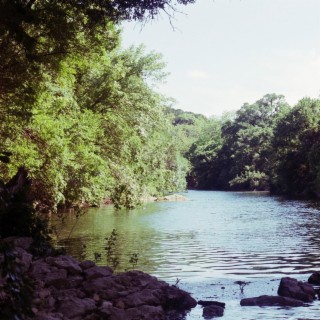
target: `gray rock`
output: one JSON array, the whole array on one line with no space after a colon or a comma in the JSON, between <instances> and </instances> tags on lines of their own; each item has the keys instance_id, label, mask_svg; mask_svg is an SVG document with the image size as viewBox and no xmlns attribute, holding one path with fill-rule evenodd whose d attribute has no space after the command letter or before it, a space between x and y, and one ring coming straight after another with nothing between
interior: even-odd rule
<instances>
[{"instance_id":1,"label":"gray rock","mask_svg":"<svg viewBox=\"0 0 320 320\"><path fill-rule=\"evenodd\" d=\"M11 236L13 237L4 238L6 239L0 240L6 243L12 243L15 248L21 248L26 251L30 250L33 241L31 237L17 237Z\"/></svg>"},{"instance_id":2,"label":"gray rock","mask_svg":"<svg viewBox=\"0 0 320 320\"><path fill-rule=\"evenodd\" d=\"M285 277L286 278L282 278L278 289L278 294L281 296L287 297L299 300L306 302L311 302L315 299L316 295L315 291L311 284L305 282L299 281L293 278Z\"/></svg>"},{"instance_id":3,"label":"gray rock","mask_svg":"<svg viewBox=\"0 0 320 320\"><path fill-rule=\"evenodd\" d=\"M206 301L200 300L199 299L198 304L204 307L213 305L218 306L224 308L225 308L225 303L220 302L216 301Z\"/></svg>"},{"instance_id":4,"label":"gray rock","mask_svg":"<svg viewBox=\"0 0 320 320\"><path fill-rule=\"evenodd\" d=\"M189 310L193 308L197 305L197 301L190 296L190 294L182 290L177 288L174 286L166 286L163 291L163 296L164 302L162 305L165 310L176 310L178 311Z\"/></svg>"},{"instance_id":5,"label":"gray rock","mask_svg":"<svg viewBox=\"0 0 320 320\"><path fill-rule=\"evenodd\" d=\"M96 305L94 301L94 300L87 298L82 299L75 297L71 297L66 299L62 302L58 308L58 312L63 314L66 319L72 318L80 316L84 316L86 313L91 312L96 309Z\"/></svg>"},{"instance_id":6,"label":"gray rock","mask_svg":"<svg viewBox=\"0 0 320 320\"><path fill-rule=\"evenodd\" d=\"M224 308L220 306L215 305L212 305L204 307L203 312L203 317L206 319L211 319L217 317L222 317L224 313Z\"/></svg>"},{"instance_id":7,"label":"gray rock","mask_svg":"<svg viewBox=\"0 0 320 320\"><path fill-rule=\"evenodd\" d=\"M85 270L93 267L97 265L92 261L88 260L84 260L86 261L82 261L79 265L82 269L83 270Z\"/></svg>"},{"instance_id":8,"label":"gray rock","mask_svg":"<svg viewBox=\"0 0 320 320\"><path fill-rule=\"evenodd\" d=\"M320 286L320 272L318 271L316 272L314 272L308 279L308 283L312 284L313 285Z\"/></svg>"},{"instance_id":9,"label":"gray rock","mask_svg":"<svg viewBox=\"0 0 320 320\"><path fill-rule=\"evenodd\" d=\"M108 277L104 277L86 281L83 284L84 291L90 296L92 296L95 294L99 294L103 300L113 300L117 298L121 297L121 292L124 292L126 289L126 287L118 283L117 280L116 276L112 276Z\"/></svg>"},{"instance_id":10,"label":"gray rock","mask_svg":"<svg viewBox=\"0 0 320 320\"><path fill-rule=\"evenodd\" d=\"M155 306L145 305L138 308L134 308L128 309L126 311L126 320L136 320L134 319L148 320L152 319L153 320L164 320L165 316L163 310L161 306Z\"/></svg>"},{"instance_id":11,"label":"gray rock","mask_svg":"<svg viewBox=\"0 0 320 320\"><path fill-rule=\"evenodd\" d=\"M38 281L43 281L47 287L51 286L60 287L65 287L65 286L67 279L67 270L58 268L47 264L46 262L40 259L40 260L34 262L30 268L29 275L30 273L31 277Z\"/></svg>"},{"instance_id":12,"label":"gray rock","mask_svg":"<svg viewBox=\"0 0 320 320\"><path fill-rule=\"evenodd\" d=\"M21 268L23 272L27 272L29 269L31 265L33 258L33 256L29 253L24 250L24 249L18 247L18 248L15 249L17 256L17 262L19 262L21 266Z\"/></svg>"},{"instance_id":13,"label":"gray rock","mask_svg":"<svg viewBox=\"0 0 320 320\"><path fill-rule=\"evenodd\" d=\"M304 303L300 300L295 299L287 297L279 296L270 296L264 295L262 296L256 297L243 299L240 301L240 305L243 306L261 306L259 307L266 306L279 306L288 307L286 306L295 307L299 307L304 305Z\"/></svg>"},{"instance_id":14,"label":"gray rock","mask_svg":"<svg viewBox=\"0 0 320 320\"><path fill-rule=\"evenodd\" d=\"M123 305L124 308L131 308L138 307L144 305L153 305L151 306L161 305L163 300L162 293L163 292L159 289L160 290L148 289L141 289L143 290L138 290L135 292L123 298L121 298L116 302L119 304L120 300Z\"/></svg>"},{"instance_id":15,"label":"gray rock","mask_svg":"<svg viewBox=\"0 0 320 320\"><path fill-rule=\"evenodd\" d=\"M34 320L60 320L64 319L63 315L59 313L50 313L42 312L38 312L35 317Z\"/></svg>"},{"instance_id":16,"label":"gray rock","mask_svg":"<svg viewBox=\"0 0 320 320\"><path fill-rule=\"evenodd\" d=\"M82 272L82 270L80 266L79 267L79 262L75 259L69 256L60 256L56 257L48 257L46 260L47 263L54 266L58 267L60 269L65 269L67 270L69 274L81 274Z\"/></svg>"},{"instance_id":17,"label":"gray rock","mask_svg":"<svg viewBox=\"0 0 320 320\"><path fill-rule=\"evenodd\" d=\"M112 269L108 267L94 266L85 270L84 271L85 276L87 280L97 279L98 278L111 276L113 273Z\"/></svg>"},{"instance_id":18,"label":"gray rock","mask_svg":"<svg viewBox=\"0 0 320 320\"><path fill-rule=\"evenodd\" d=\"M110 320L137 320L135 319L144 320L164 320L166 319L165 314L162 308L158 306L149 306L145 305L138 308L130 308L125 310L121 309L115 308L110 309L110 312L107 319Z\"/></svg>"}]
</instances>

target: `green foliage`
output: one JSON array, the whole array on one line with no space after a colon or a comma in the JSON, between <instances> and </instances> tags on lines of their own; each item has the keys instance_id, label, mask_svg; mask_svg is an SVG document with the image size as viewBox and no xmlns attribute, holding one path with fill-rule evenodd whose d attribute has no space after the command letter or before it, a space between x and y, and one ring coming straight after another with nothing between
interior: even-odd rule
<instances>
[{"instance_id":1,"label":"green foliage","mask_svg":"<svg viewBox=\"0 0 320 320\"><path fill-rule=\"evenodd\" d=\"M289 108L285 101L283 96L279 96L274 94L268 94L253 104L245 104L234 114L230 114L218 119L211 119L209 126L205 129L200 137L191 147L188 156L192 164L192 170L189 177L189 182L191 187L204 189L241 190L266 190L269 186L269 175L272 165L270 161L270 156L272 152L271 142L273 135L273 130L278 120Z\"/></svg>"},{"instance_id":2,"label":"green foliage","mask_svg":"<svg viewBox=\"0 0 320 320\"><path fill-rule=\"evenodd\" d=\"M132 254L131 255L129 261L130 264L132 264L132 269L136 269L135 268L139 260L138 256L140 255L138 253L134 253Z\"/></svg>"},{"instance_id":3,"label":"green foliage","mask_svg":"<svg viewBox=\"0 0 320 320\"><path fill-rule=\"evenodd\" d=\"M220 119L212 118L202 127L202 132L200 133L198 138L191 146L189 150L186 154L192 165L192 167L188 177L188 187L191 188L207 189L218 188L220 187L220 177L222 165L220 162L219 157L222 147L222 137L221 133L222 127L222 123Z\"/></svg>"},{"instance_id":4,"label":"green foliage","mask_svg":"<svg viewBox=\"0 0 320 320\"><path fill-rule=\"evenodd\" d=\"M282 118L278 122L275 131L273 142L274 154L273 161L274 165L272 173L272 188L274 192L286 194L293 196L302 195L319 195L320 188L319 181L319 142L320 134L319 130L320 118L320 101L308 98L304 98Z\"/></svg>"},{"instance_id":5,"label":"green foliage","mask_svg":"<svg viewBox=\"0 0 320 320\"><path fill-rule=\"evenodd\" d=\"M120 270L121 251L119 249L119 235L115 229L113 229L111 233L108 237L105 238L106 242L106 244L105 248L107 264L114 270ZM139 260L139 254L137 253L132 253L129 257L129 261L128 261L132 266L133 270L136 266ZM99 253L95 253L95 257L97 261L101 259L101 254Z\"/></svg>"},{"instance_id":6,"label":"green foliage","mask_svg":"<svg viewBox=\"0 0 320 320\"><path fill-rule=\"evenodd\" d=\"M163 121L164 116L162 98L154 91L153 86L165 76L162 70L163 66L160 55L153 53L145 54L143 47L122 50L118 47L93 43L90 37L81 35L81 43L89 48L85 52L69 54L59 60L59 68L53 72L44 72L43 78L32 85L37 86L37 95L32 105L31 114L27 122L21 127L21 121L15 122L11 121L10 125L14 130L14 134L7 130L0 136L7 151L12 154L10 163L0 162L0 170L6 182L22 164L28 169L32 182L30 194L40 210L54 210L59 206L99 205L102 199L106 197L111 198L117 207L131 208L139 204L142 197L180 190L185 188L184 178L187 168L173 135L168 134L172 126L169 121ZM117 37L117 30L110 28L108 42Z\"/></svg>"},{"instance_id":7,"label":"green foliage","mask_svg":"<svg viewBox=\"0 0 320 320\"><path fill-rule=\"evenodd\" d=\"M235 185L246 186L243 188L247 189L252 190L266 190L268 187L268 179L267 174L263 172L255 171L252 167L246 166L240 176L237 175L234 179L232 179L229 183L231 187Z\"/></svg>"},{"instance_id":8,"label":"green foliage","mask_svg":"<svg viewBox=\"0 0 320 320\"><path fill-rule=\"evenodd\" d=\"M116 268L118 267L120 262L117 249L118 249L117 246L118 235L115 229L113 229L109 237L106 238L106 246L105 248L107 261L108 265L114 269L118 269Z\"/></svg>"},{"instance_id":9,"label":"green foliage","mask_svg":"<svg viewBox=\"0 0 320 320\"><path fill-rule=\"evenodd\" d=\"M253 104L245 104L233 115L219 119L212 119L208 127L191 147L187 155L192 165L192 169L188 178L189 186L202 189L237 190L270 190L275 193L293 196L320 196L320 130L320 101L304 97L292 110L285 101L283 96L278 96L274 94L268 94Z\"/></svg>"},{"instance_id":10,"label":"green foliage","mask_svg":"<svg viewBox=\"0 0 320 320\"><path fill-rule=\"evenodd\" d=\"M80 2L70 1L19 0L11 1L0 1L0 133L0 173L6 183L21 165L26 167L32 180L30 195L37 208L44 211L55 210L60 206L98 205L104 197L112 198L117 206L134 207L145 194L158 194L183 188L183 177L186 173L186 164L181 158L174 137L165 134L171 127L170 121L163 121L163 98L155 92L155 84L164 79L163 62L159 54L151 53L146 54L143 47L120 50L120 33L117 23L124 19L147 19L170 7L175 3L188 4L194 0L162 1L98 1L94 0ZM155 150L161 157L155 160L152 154ZM163 155L168 154L169 150L173 152L168 161ZM9 164L7 153L12 158ZM158 136L166 135L158 141Z\"/></svg>"}]
</instances>

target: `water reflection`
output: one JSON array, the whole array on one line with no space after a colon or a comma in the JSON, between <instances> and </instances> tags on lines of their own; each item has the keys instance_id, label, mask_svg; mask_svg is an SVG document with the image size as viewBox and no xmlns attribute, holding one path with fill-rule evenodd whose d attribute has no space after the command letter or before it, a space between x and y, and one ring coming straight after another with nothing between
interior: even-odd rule
<instances>
[{"instance_id":1,"label":"water reflection","mask_svg":"<svg viewBox=\"0 0 320 320\"><path fill-rule=\"evenodd\" d=\"M51 222L58 228L60 235L55 244L65 246L70 254L81 259L94 259L95 253L102 255L99 264L106 264L106 238L114 228L118 233L116 244L118 257L120 261L120 270L133 268L129 262L131 254L137 253L139 260L136 268L157 276L172 283L178 278L182 280L182 288L192 292L195 298L202 299L210 298L219 299L228 303L224 319L317 319L320 304L316 301L311 307L291 309L240 307L239 287L233 283L237 278L255 283L246 287L245 294L249 296L265 294L275 294L279 279L284 275L291 275L303 279L304 275L320 268L320 217L318 204L308 201L286 200L261 193L209 192L190 191L187 195L190 201L173 203L151 203L132 211L115 211L112 206L99 209L91 209L77 221L73 214L66 214L62 224L57 217L53 217ZM202 308L195 308L185 319L202 319ZM75 224L73 232L68 235ZM212 286L217 283L221 285Z\"/></svg>"},{"instance_id":2,"label":"water reflection","mask_svg":"<svg viewBox=\"0 0 320 320\"><path fill-rule=\"evenodd\" d=\"M152 203L132 211L115 211L112 206L99 209L91 209L76 222L74 215L67 214L62 224L54 217L52 223L56 225L60 232L60 239L56 241L57 245L64 245L70 254L82 259L94 259L95 252L101 254L101 265L106 263L105 250L106 238L114 228L118 231L117 249L121 270L130 268L129 258L134 252L139 254L138 268L156 275L167 280L179 277L195 280L200 278L240 276L261 277L267 275L296 274L307 273L318 268L320 263L319 255L320 241L320 217L318 207L309 202L295 201L285 201L280 198L270 197L264 193L218 192L200 192L190 191L187 196L190 200L186 202L168 203ZM67 236L75 223L77 223L70 237Z\"/></svg>"}]
</instances>

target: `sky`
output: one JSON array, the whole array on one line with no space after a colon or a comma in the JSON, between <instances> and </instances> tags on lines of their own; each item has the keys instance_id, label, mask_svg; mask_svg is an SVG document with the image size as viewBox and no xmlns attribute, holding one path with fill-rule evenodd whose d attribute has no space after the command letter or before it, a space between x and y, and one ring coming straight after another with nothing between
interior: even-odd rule
<instances>
[{"instance_id":1,"label":"sky","mask_svg":"<svg viewBox=\"0 0 320 320\"><path fill-rule=\"evenodd\" d=\"M318 98L320 94L320 0L197 0L195 4L177 6L178 11L171 20L166 14L162 14L155 19L144 24L133 22L123 23L123 46L145 44L147 52L154 51L161 53L166 64L166 71L170 73L165 83L159 86L158 91L176 100L174 107L208 116L220 115L227 111L239 109L245 102L253 103L268 93L275 93L284 95L288 103L293 105L306 96Z\"/></svg>"}]
</instances>

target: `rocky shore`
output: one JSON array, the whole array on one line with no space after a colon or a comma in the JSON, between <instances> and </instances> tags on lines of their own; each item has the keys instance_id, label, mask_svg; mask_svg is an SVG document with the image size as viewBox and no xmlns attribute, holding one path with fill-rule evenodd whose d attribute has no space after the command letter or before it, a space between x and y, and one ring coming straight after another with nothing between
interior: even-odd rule
<instances>
[{"instance_id":1,"label":"rocky shore","mask_svg":"<svg viewBox=\"0 0 320 320\"><path fill-rule=\"evenodd\" d=\"M125 273L116 274L108 267L97 266L91 261L80 262L69 256L64 255L53 257L36 258L30 252L31 238L13 238L4 240L13 242L15 259L22 271L31 281L33 287L32 306L32 315L24 319L49 320L93 320L97 319L120 320L151 320L179 319L188 311L198 303L186 292L142 272L133 270ZM6 299L5 285L8 279L0 276L0 302ZM0 254L0 263L4 262L5 256Z\"/></svg>"},{"instance_id":2,"label":"rocky shore","mask_svg":"<svg viewBox=\"0 0 320 320\"><path fill-rule=\"evenodd\" d=\"M80 262L70 256L64 255L44 257L38 257L31 254L32 238L8 238L0 241L0 245L4 243L11 244L13 249L9 254L0 253L0 260L2 275L0 275L0 311L6 301L12 303L12 297L9 296L12 289L19 295L23 290L18 286L14 287L14 282L23 277L30 282L31 291L30 298L30 313L19 318L25 320L103 320L174 320L183 319L188 312L198 304L202 309L202 315L204 319L211 319L224 316L225 303L216 301L195 300L189 293L143 272L134 270L118 274L114 274L111 268L98 266L92 261L86 261ZM305 282L287 277L281 279L276 295L264 295L241 299L239 304L244 307L255 306L263 306L296 307L307 306L319 297L320 273L316 272ZM4 272L8 264L11 269ZM0 319L14 319L8 316ZM240 285L242 281L236 281L235 284Z\"/></svg>"}]
</instances>

